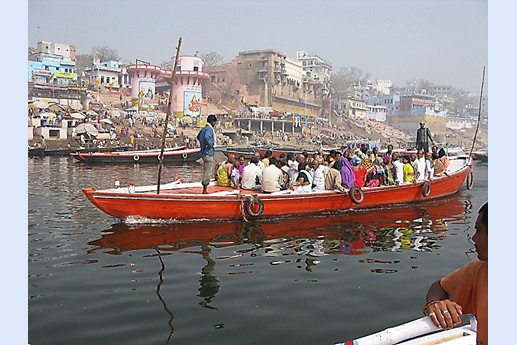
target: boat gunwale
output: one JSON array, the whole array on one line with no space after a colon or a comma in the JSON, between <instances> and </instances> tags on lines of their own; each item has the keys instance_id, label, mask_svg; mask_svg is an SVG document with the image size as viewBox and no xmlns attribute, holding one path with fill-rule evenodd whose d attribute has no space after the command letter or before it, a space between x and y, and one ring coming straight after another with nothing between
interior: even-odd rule
<instances>
[{"instance_id":1,"label":"boat gunwale","mask_svg":"<svg viewBox=\"0 0 517 345\"><path fill-rule=\"evenodd\" d=\"M135 193L130 193L128 187L97 190L90 188L82 189L91 195L105 198L109 197L124 196L124 199L146 198L161 199L172 199L176 198L185 201L208 201L211 199L218 200L233 200L237 199L248 198L253 195L262 200L273 200L308 199L340 195L344 194L336 190L314 191L303 193L281 191L276 193L264 193L260 191L256 191L240 189L233 189L237 192L229 193L233 190L228 190L228 195L222 194L216 195L212 194L173 193L172 190L187 189L197 187L201 187L201 183L189 183L179 184L176 182L171 182L168 186L163 184L160 194L152 191L158 187L156 185L137 187ZM360 188L364 193L369 194L385 192L392 190L409 189L424 185L428 180L413 182L408 182L397 185L370 187L366 187ZM465 159L466 162L453 172L435 178L431 180L431 184L445 181L462 174L464 170L471 168L470 162ZM208 186L217 186L213 180Z\"/></svg>"}]
</instances>

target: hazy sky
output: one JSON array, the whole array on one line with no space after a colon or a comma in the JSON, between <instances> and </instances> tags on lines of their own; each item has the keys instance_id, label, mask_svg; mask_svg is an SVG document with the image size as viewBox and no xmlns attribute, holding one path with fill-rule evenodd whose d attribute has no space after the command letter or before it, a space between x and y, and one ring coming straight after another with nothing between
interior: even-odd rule
<instances>
[{"instance_id":1,"label":"hazy sky","mask_svg":"<svg viewBox=\"0 0 517 345\"><path fill-rule=\"evenodd\" d=\"M390 79L399 86L405 86L408 81L423 79L479 93L483 66L488 64L488 0L305 0L218 0L176 1L154 0L141 1L127 0L28 0L28 45L35 47L40 40L76 45L78 54L89 54L94 46L108 46L117 51L122 58L133 61L140 59L158 65L174 56L178 38L182 37L181 54L190 55L198 51L202 54L214 51L224 57L225 62L231 61L240 51L273 49L294 58L297 50L315 54L332 63L335 72L344 67L357 67L374 79Z\"/></svg>"}]
</instances>

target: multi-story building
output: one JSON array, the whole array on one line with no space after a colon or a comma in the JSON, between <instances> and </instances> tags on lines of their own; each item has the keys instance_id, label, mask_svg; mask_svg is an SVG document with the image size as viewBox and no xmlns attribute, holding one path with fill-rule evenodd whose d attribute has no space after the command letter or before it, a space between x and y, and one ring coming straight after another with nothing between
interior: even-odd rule
<instances>
[{"instance_id":1,"label":"multi-story building","mask_svg":"<svg viewBox=\"0 0 517 345\"><path fill-rule=\"evenodd\" d=\"M364 98L372 97L382 95L387 95L391 93L392 84L391 80L367 80L365 86L360 85L363 97Z\"/></svg>"},{"instance_id":2,"label":"multi-story building","mask_svg":"<svg viewBox=\"0 0 517 345\"><path fill-rule=\"evenodd\" d=\"M327 96L330 90L329 85L332 69L332 64L329 62L316 55L308 55L305 51L301 51L297 53L297 58L301 63L303 70L305 73L306 77L311 79L315 82L320 83L322 87L321 90L324 95Z\"/></svg>"},{"instance_id":3,"label":"multi-story building","mask_svg":"<svg viewBox=\"0 0 517 345\"><path fill-rule=\"evenodd\" d=\"M437 98L443 97L445 96L446 97L451 94L452 88L451 86L441 85L433 85L430 90L428 90L431 95Z\"/></svg>"},{"instance_id":4,"label":"multi-story building","mask_svg":"<svg viewBox=\"0 0 517 345\"><path fill-rule=\"evenodd\" d=\"M366 119L368 108L367 103L363 98L353 96L349 96L344 98L337 100L333 103L333 109L341 116L353 117ZM338 124L340 119L337 119Z\"/></svg>"},{"instance_id":5,"label":"multi-story building","mask_svg":"<svg viewBox=\"0 0 517 345\"><path fill-rule=\"evenodd\" d=\"M83 96L82 91L78 84L78 78L75 68L76 64L75 60L76 56L76 51L73 45L64 44L42 41L37 44L38 48L31 51L28 57L28 96L32 99L44 99L56 101L65 98L79 99Z\"/></svg>"},{"instance_id":6,"label":"multi-story building","mask_svg":"<svg viewBox=\"0 0 517 345\"><path fill-rule=\"evenodd\" d=\"M38 47L36 51L32 52L28 64L28 81L32 83L42 84L43 83L53 84L61 86L72 85L77 85L77 75L75 71L75 47L71 45L42 41L37 44Z\"/></svg>"},{"instance_id":7,"label":"multi-story building","mask_svg":"<svg viewBox=\"0 0 517 345\"><path fill-rule=\"evenodd\" d=\"M373 82L373 87L380 93L384 95L387 95L391 93L392 85L392 84L391 80L375 80L374 84Z\"/></svg>"},{"instance_id":8,"label":"multi-story building","mask_svg":"<svg viewBox=\"0 0 517 345\"><path fill-rule=\"evenodd\" d=\"M288 58L285 54L272 50L241 51L237 57L237 67L240 83L246 85L247 94L244 98L244 102L251 103L256 102L258 106L272 108L276 111L307 115L312 118L320 115L322 110L322 99L324 95L324 84L319 80L324 77L320 74L313 74L307 76L300 61Z\"/></svg>"},{"instance_id":9,"label":"multi-story building","mask_svg":"<svg viewBox=\"0 0 517 345\"><path fill-rule=\"evenodd\" d=\"M75 61L76 59L76 50L75 46L67 44L47 42L48 41L41 41L37 43L37 53L55 56L59 56L65 59Z\"/></svg>"},{"instance_id":10,"label":"multi-story building","mask_svg":"<svg viewBox=\"0 0 517 345\"><path fill-rule=\"evenodd\" d=\"M120 87L119 81L119 77L122 71L122 69L118 61L99 61L98 59L94 59L91 67L86 67L85 72L90 76L90 83L99 89L107 89L113 91L118 91Z\"/></svg>"}]
</instances>

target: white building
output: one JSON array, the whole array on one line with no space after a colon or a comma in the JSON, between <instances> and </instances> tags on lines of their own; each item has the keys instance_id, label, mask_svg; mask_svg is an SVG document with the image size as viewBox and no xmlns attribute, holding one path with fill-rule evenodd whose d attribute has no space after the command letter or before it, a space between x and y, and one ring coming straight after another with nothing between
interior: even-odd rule
<instances>
[{"instance_id":1,"label":"white building","mask_svg":"<svg viewBox=\"0 0 517 345\"><path fill-rule=\"evenodd\" d=\"M112 90L118 90L120 87L119 80L119 76L122 71L118 61L104 61L100 63L98 59L94 59L93 64L91 67L84 69L89 74L91 83L100 88L108 88Z\"/></svg>"},{"instance_id":2,"label":"white building","mask_svg":"<svg viewBox=\"0 0 517 345\"><path fill-rule=\"evenodd\" d=\"M367 105L368 109L366 115L368 119L374 120L380 122L385 122L386 120L386 114L387 110L386 106L378 105Z\"/></svg>"},{"instance_id":3,"label":"white building","mask_svg":"<svg viewBox=\"0 0 517 345\"><path fill-rule=\"evenodd\" d=\"M348 97L343 99L337 100L333 104L332 108L339 113L343 114L343 115L348 117L365 118L367 117L368 108L365 100L355 97Z\"/></svg>"},{"instance_id":4,"label":"white building","mask_svg":"<svg viewBox=\"0 0 517 345\"><path fill-rule=\"evenodd\" d=\"M450 129L460 130L463 129L470 129L476 126L476 119L468 118L451 117L447 117L446 127Z\"/></svg>"},{"instance_id":5,"label":"white building","mask_svg":"<svg viewBox=\"0 0 517 345\"><path fill-rule=\"evenodd\" d=\"M75 46L67 44L47 42L48 41L41 41L37 43L37 52L39 53L57 56L74 61L75 61L76 57L76 50Z\"/></svg>"},{"instance_id":6,"label":"white building","mask_svg":"<svg viewBox=\"0 0 517 345\"><path fill-rule=\"evenodd\" d=\"M387 95L391 93L392 84L391 80L375 80L373 86L378 92L382 94Z\"/></svg>"},{"instance_id":7,"label":"white building","mask_svg":"<svg viewBox=\"0 0 517 345\"><path fill-rule=\"evenodd\" d=\"M302 66L300 62L297 60L292 59L286 56L285 61L285 74L288 81L288 83L290 83L294 85L296 84L299 86L302 82L302 78L305 74Z\"/></svg>"},{"instance_id":8,"label":"white building","mask_svg":"<svg viewBox=\"0 0 517 345\"><path fill-rule=\"evenodd\" d=\"M316 55L309 55L303 51L299 51L297 54L297 58L301 64L306 77L314 81L323 85L323 89L321 90L324 95L328 95L329 89L329 83L332 70L332 64L329 62Z\"/></svg>"}]
</instances>

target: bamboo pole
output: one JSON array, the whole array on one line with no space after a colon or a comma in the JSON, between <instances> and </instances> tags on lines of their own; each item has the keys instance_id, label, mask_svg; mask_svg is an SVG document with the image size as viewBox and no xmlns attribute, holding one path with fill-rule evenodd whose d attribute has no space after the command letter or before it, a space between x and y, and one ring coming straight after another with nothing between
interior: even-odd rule
<instances>
[{"instance_id":1,"label":"bamboo pole","mask_svg":"<svg viewBox=\"0 0 517 345\"><path fill-rule=\"evenodd\" d=\"M159 160L158 178L157 185L157 194L159 194L160 190L161 173L163 164L163 154L165 146L165 142L168 128L168 120L172 113L172 98L174 83L175 82L176 68L178 63L181 46L182 41L182 37L179 37L175 60L172 72L170 91L168 102L167 111L162 138L162 142Z\"/></svg>"},{"instance_id":2,"label":"bamboo pole","mask_svg":"<svg viewBox=\"0 0 517 345\"><path fill-rule=\"evenodd\" d=\"M477 125L471 149L469 153L469 157L472 157L472 153L475 145L476 139L478 132L481 119L482 100L483 96L483 90L485 74L485 67L483 67L482 81L481 86L480 96L479 105L478 118Z\"/></svg>"}]
</instances>

